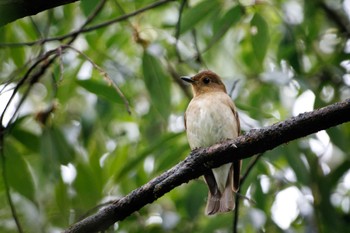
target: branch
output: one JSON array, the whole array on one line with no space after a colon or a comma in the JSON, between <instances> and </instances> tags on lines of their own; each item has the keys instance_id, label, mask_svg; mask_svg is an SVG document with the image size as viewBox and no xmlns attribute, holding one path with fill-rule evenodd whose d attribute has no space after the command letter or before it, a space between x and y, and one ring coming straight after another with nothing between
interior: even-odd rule
<instances>
[{"instance_id":1,"label":"branch","mask_svg":"<svg viewBox=\"0 0 350 233\"><path fill-rule=\"evenodd\" d=\"M62 41L68 38L74 37L72 38L74 38L78 35L89 32L94 31L98 29L106 27L116 23L124 21L139 14L143 13L151 9L153 9L161 6L169 2L174 1L176 0L159 0L161 1L154 2L144 7L127 14L125 14L116 18L93 26L81 28L64 35L55 37L41 39L36 41L29 42L13 43L2 43L1 42L0 47L8 47L27 46L31 46L39 44L43 44L47 42L56 41Z\"/></svg>"},{"instance_id":2,"label":"branch","mask_svg":"<svg viewBox=\"0 0 350 233\"><path fill-rule=\"evenodd\" d=\"M1 170L2 170L1 174L5 191L7 201L8 201L11 211L12 217L14 220L17 230L19 233L23 233L24 232L23 230L20 222L18 216L12 197L10 194L10 185L8 179L8 175L6 167L6 159L4 151L4 133L5 129L3 128L1 124L0 125L0 148Z\"/></svg>"},{"instance_id":3,"label":"branch","mask_svg":"<svg viewBox=\"0 0 350 233\"><path fill-rule=\"evenodd\" d=\"M30 0L32 1L24 0L0 0L0 27L6 24L16 20L27 16L34 15L40 12L59 6L67 4L74 2L79 0L57 0L53 1L43 0Z\"/></svg>"},{"instance_id":4,"label":"branch","mask_svg":"<svg viewBox=\"0 0 350 233\"><path fill-rule=\"evenodd\" d=\"M206 148L202 148L192 151L188 157L169 170L122 198L91 216L69 227L65 232L70 233L103 231L116 222L124 219L131 214L149 203L153 202L176 187L202 175L210 169L232 161L251 157L255 154L264 152L291 141L346 122L350 121L350 99L316 110L299 115L265 128L252 130L234 140L228 140L222 143Z\"/></svg>"},{"instance_id":5,"label":"branch","mask_svg":"<svg viewBox=\"0 0 350 233\"><path fill-rule=\"evenodd\" d=\"M62 48L69 48L71 49L82 56L88 61L89 61L92 66L97 70L99 71L102 76L103 76L110 86L114 87L113 88L121 98L124 103L125 106L128 113L131 114L130 104L129 103L127 99L121 90L117 85L112 79L107 72L106 72L100 67L90 58L85 54L77 49L69 45L64 45L66 46L62 46Z\"/></svg>"}]
</instances>

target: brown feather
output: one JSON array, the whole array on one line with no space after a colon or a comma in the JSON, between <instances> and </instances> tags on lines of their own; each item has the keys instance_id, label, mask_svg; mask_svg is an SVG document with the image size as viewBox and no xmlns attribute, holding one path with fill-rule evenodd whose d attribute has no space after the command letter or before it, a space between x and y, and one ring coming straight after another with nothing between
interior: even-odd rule
<instances>
[{"instance_id":1,"label":"brown feather","mask_svg":"<svg viewBox=\"0 0 350 233\"><path fill-rule=\"evenodd\" d=\"M220 193L215 184L215 190L218 190L214 192L212 192L210 188L208 194L208 198L205 213L208 215L212 215L218 213L222 213L231 211L235 208L235 204L234 197L232 191L232 184L233 170L232 165L230 171L227 181L225 189L223 193L222 194Z\"/></svg>"}]
</instances>

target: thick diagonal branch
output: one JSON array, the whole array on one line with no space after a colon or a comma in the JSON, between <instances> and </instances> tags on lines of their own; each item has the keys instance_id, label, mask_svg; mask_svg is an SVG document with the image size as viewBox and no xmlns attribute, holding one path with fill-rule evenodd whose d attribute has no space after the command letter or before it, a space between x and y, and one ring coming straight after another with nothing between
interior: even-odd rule
<instances>
[{"instance_id":1,"label":"thick diagonal branch","mask_svg":"<svg viewBox=\"0 0 350 233\"><path fill-rule=\"evenodd\" d=\"M116 222L125 218L149 203L151 203L176 187L200 176L213 167L217 167L225 163L240 159L248 158L255 154L264 152L291 141L343 123L350 121L350 99L316 110L299 115L265 128L252 130L234 140L230 140L205 148L195 150L185 159L172 168L126 196L102 209L97 213L71 226L66 232L72 233L81 232L95 232L103 230L107 228Z\"/></svg>"}]
</instances>

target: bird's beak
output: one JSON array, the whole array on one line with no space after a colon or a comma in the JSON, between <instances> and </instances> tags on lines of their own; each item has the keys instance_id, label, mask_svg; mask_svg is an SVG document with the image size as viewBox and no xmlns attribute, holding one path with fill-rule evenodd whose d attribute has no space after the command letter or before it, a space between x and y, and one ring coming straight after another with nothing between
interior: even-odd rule
<instances>
[{"instance_id":1,"label":"bird's beak","mask_svg":"<svg viewBox=\"0 0 350 233\"><path fill-rule=\"evenodd\" d=\"M191 77L187 76L181 76L181 79L186 82L191 83L195 82L194 81Z\"/></svg>"}]
</instances>

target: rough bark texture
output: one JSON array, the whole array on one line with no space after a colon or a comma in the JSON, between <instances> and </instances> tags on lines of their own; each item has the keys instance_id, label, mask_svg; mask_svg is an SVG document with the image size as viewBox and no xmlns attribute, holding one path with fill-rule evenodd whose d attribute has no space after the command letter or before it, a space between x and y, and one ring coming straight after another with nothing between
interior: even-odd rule
<instances>
[{"instance_id":1,"label":"rough bark texture","mask_svg":"<svg viewBox=\"0 0 350 233\"><path fill-rule=\"evenodd\" d=\"M217 167L225 163L240 159L248 158L255 154L264 152L285 143L340 124L350 121L350 99L310 112L305 113L265 128L252 130L234 140L229 140L219 144L214 145L208 148L203 148L195 150L185 159L172 168L126 196L102 209L94 215L90 216L75 224L65 231L66 233L87 232L96 232L106 229L117 221L122 220L131 214L149 203L151 203L174 188L193 179L197 178L213 167Z\"/></svg>"},{"instance_id":2,"label":"rough bark texture","mask_svg":"<svg viewBox=\"0 0 350 233\"><path fill-rule=\"evenodd\" d=\"M27 16L34 15L40 12L59 6L67 4L74 2L79 0L0 0L0 27L6 24L16 20Z\"/></svg>"}]
</instances>

